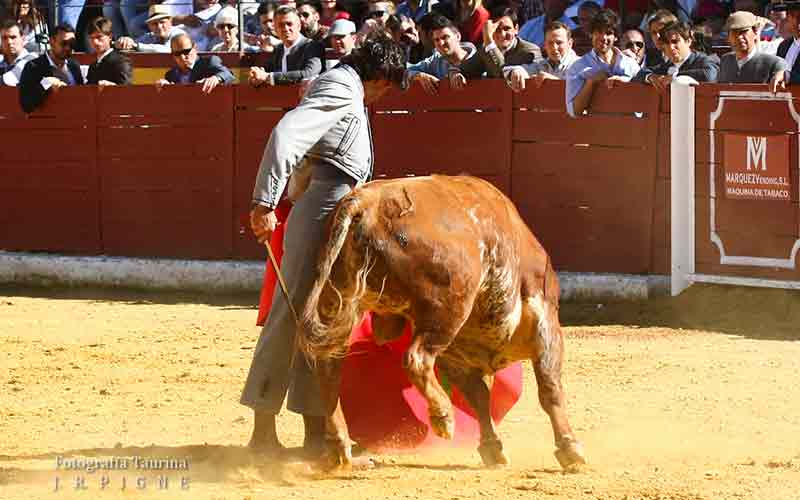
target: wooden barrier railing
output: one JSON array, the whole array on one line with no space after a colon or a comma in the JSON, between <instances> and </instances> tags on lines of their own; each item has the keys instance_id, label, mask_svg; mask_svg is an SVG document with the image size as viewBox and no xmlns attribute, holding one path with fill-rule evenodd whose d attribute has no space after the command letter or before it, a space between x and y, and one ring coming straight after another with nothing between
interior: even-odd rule
<instances>
[{"instance_id":1,"label":"wooden barrier railing","mask_svg":"<svg viewBox=\"0 0 800 500\"><path fill-rule=\"evenodd\" d=\"M296 88L254 89L244 86L220 88L207 97L195 87L173 87L159 93L147 85L116 89L69 88L50 98L42 110L25 117L19 110L15 89L0 89L0 125L3 129L0 170L0 249L205 258L264 258L246 227L251 189L260 156L272 127L298 100ZM667 271L668 217L663 191L668 188L668 179L659 175L661 161L659 94L635 83L597 91L594 116L573 120L564 113L563 82L548 82L542 87L514 96L502 80L473 82L460 93L443 86L437 96L429 96L416 89L387 96L371 109L377 177L466 173L486 178L510 195L551 255L558 270L643 273L663 273Z\"/></svg>"}]
</instances>

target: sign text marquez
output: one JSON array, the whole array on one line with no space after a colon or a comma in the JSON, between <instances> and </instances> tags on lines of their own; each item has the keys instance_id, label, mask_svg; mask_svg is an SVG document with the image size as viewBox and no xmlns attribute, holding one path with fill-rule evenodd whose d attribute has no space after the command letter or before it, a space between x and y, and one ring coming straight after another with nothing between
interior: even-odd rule
<instances>
[{"instance_id":1,"label":"sign text marquez","mask_svg":"<svg viewBox=\"0 0 800 500\"><path fill-rule=\"evenodd\" d=\"M738 134L724 134L724 143L725 198L732 199L768 200L791 201L791 192L789 180L789 139L788 135L753 136Z\"/></svg>"}]
</instances>

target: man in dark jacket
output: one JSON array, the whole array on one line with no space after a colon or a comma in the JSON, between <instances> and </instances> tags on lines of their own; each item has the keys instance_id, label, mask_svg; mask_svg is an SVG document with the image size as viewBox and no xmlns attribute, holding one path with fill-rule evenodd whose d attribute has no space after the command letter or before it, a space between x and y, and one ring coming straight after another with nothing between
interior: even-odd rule
<instances>
[{"instance_id":1,"label":"man in dark jacket","mask_svg":"<svg viewBox=\"0 0 800 500\"><path fill-rule=\"evenodd\" d=\"M62 24L55 27L50 37L50 49L39 57L27 63L21 74L19 86L19 95L21 107L25 112L30 113L42 104L48 94L57 92L61 87L79 85L84 85L84 80L78 62L71 57L73 52L73 45L76 41L74 28L66 24Z\"/></svg>"},{"instance_id":2,"label":"man in dark jacket","mask_svg":"<svg viewBox=\"0 0 800 500\"><path fill-rule=\"evenodd\" d=\"M211 93L218 84L229 85L234 81L234 77L230 70L222 64L221 58L215 56L199 57L196 46L189 36L184 33L173 38L171 42L171 53L177 64L165 74L165 78L157 81L155 86L160 87L172 84L186 84L195 83L202 84L202 92Z\"/></svg>"},{"instance_id":3,"label":"man in dark jacket","mask_svg":"<svg viewBox=\"0 0 800 500\"><path fill-rule=\"evenodd\" d=\"M786 61L776 56L757 51L757 40L756 29L759 23L755 15L746 11L737 11L730 15L725 26L729 34L728 38L733 51L722 56L720 63L719 83L769 83L771 90L775 92L784 88L784 75L786 67Z\"/></svg>"},{"instance_id":4,"label":"man in dark jacket","mask_svg":"<svg viewBox=\"0 0 800 500\"><path fill-rule=\"evenodd\" d=\"M452 68L453 72L459 72L467 79L474 79L483 77L494 78L503 78L503 67L513 65L521 65L530 64L541 57L541 49L535 44L519 38L518 33L519 26L516 13L512 8L502 7L493 11L484 29L484 46L478 50L478 57L468 58L459 66ZM458 85L451 74L451 83Z\"/></svg>"},{"instance_id":5,"label":"man in dark jacket","mask_svg":"<svg viewBox=\"0 0 800 500\"><path fill-rule=\"evenodd\" d=\"M688 24L681 22L673 22L666 25L659 33L664 52L668 60L653 68L644 68L631 80L650 84L662 91L678 76L688 76L698 82L715 82L720 68L708 55L693 51L691 47L693 40L692 29Z\"/></svg>"},{"instance_id":6,"label":"man in dark jacket","mask_svg":"<svg viewBox=\"0 0 800 500\"><path fill-rule=\"evenodd\" d=\"M97 58L95 62L90 65L87 76L87 83L103 86L114 85L129 85L133 82L132 66L128 58L112 48L112 21L104 17L99 17L90 22L88 29L89 42L94 51Z\"/></svg>"},{"instance_id":7,"label":"man in dark jacket","mask_svg":"<svg viewBox=\"0 0 800 500\"><path fill-rule=\"evenodd\" d=\"M800 53L800 0L785 0L773 5L773 10L785 10L787 13L787 22L789 30L792 32L793 36L782 41L778 47L777 52L777 56L783 58L786 62L787 66L787 70L786 80L791 84L796 84L800 83L800 58L797 57Z\"/></svg>"},{"instance_id":8,"label":"man in dark jacket","mask_svg":"<svg viewBox=\"0 0 800 500\"><path fill-rule=\"evenodd\" d=\"M300 18L296 9L289 6L281 6L276 10L274 21L275 30L282 43L276 47L265 67L252 67L249 76L249 82L254 86L258 87L264 85L287 85L316 77L323 70L324 50L322 45L302 35Z\"/></svg>"}]
</instances>

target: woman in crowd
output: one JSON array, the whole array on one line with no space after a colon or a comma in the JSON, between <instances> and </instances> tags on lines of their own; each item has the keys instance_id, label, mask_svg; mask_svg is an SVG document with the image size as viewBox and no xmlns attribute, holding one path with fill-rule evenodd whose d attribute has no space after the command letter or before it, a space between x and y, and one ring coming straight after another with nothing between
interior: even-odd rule
<instances>
[{"instance_id":1,"label":"woman in crowd","mask_svg":"<svg viewBox=\"0 0 800 500\"><path fill-rule=\"evenodd\" d=\"M13 13L15 18L21 27L24 40L24 46L29 52L36 53L44 52L47 48L48 44L48 28L46 20L40 13L31 0L15 0L13 6Z\"/></svg>"},{"instance_id":2,"label":"woman in crowd","mask_svg":"<svg viewBox=\"0 0 800 500\"><path fill-rule=\"evenodd\" d=\"M483 39L483 29L486 22L489 18L489 12L482 6L482 0L457 0L454 24L458 27L461 34L462 41L467 41L472 43L476 46L482 45Z\"/></svg>"}]
</instances>

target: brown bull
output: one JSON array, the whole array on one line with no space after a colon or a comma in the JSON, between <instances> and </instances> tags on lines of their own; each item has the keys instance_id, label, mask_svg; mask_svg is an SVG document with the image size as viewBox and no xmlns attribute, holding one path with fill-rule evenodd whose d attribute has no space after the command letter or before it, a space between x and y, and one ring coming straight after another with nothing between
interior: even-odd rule
<instances>
[{"instance_id":1,"label":"brown bull","mask_svg":"<svg viewBox=\"0 0 800 500\"><path fill-rule=\"evenodd\" d=\"M403 361L410 380L427 399L433 432L444 438L453 438L454 424L452 404L434 374L434 366L460 389L477 414L481 429L480 454L486 466L508 463L491 418L489 402L491 374L517 360L531 359L534 367L540 404L551 420L557 450L555 454L563 468L585 463L583 452L568 423L560 375L563 353L563 341L558 316L559 285L547 254L521 218L511 201L492 185L478 178L436 176L372 182L352 192L340 202L332 217L329 239L322 249L318 264L319 276L310 295L303 316L304 327L298 336L299 346L314 363L327 411L326 438L331 467L348 466L351 462L350 441L339 404L340 362L347 349L349 335L364 311L375 311L374 327L376 339L388 342L401 334L406 318L413 323L413 339Z\"/></svg>"}]
</instances>

